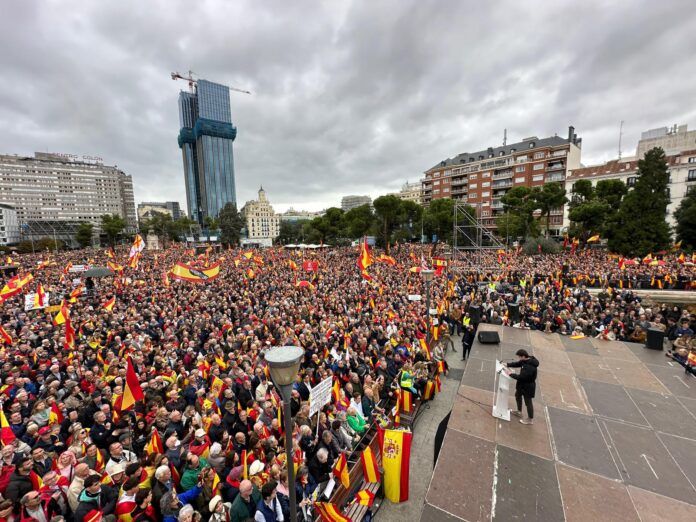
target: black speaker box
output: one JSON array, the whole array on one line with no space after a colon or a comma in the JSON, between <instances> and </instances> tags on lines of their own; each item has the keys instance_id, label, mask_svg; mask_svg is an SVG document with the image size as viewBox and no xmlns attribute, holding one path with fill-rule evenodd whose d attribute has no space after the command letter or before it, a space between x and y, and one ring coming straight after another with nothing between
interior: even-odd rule
<instances>
[{"instance_id":1,"label":"black speaker box","mask_svg":"<svg viewBox=\"0 0 696 522\"><path fill-rule=\"evenodd\" d=\"M477 324L481 322L481 308L482 307L473 305L468 308L468 310L471 320L472 323Z\"/></svg>"},{"instance_id":2,"label":"black speaker box","mask_svg":"<svg viewBox=\"0 0 696 522\"><path fill-rule=\"evenodd\" d=\"M647 331L646 341L645 344L646 348L654 350L663 350L663 344L665 333L661 330L654 328L649 328Z\"/></svg>"},{"instance_id":3,"label":"black speaker box","mask_svg":"<svg viewBox=\"0 0 696 522\"><path fill-rule=\"evenodd\" d=\"M478 334L478 339L481 344L499 344L500 340L499 335L497 331L480 331Z\"/></svg>"},{"instance_id":4,"label":"black speaker box","mask_svg":"<svg viewBox=\"0 0 696 522\"><path fill-rule=\"evenodd\" d=\"M510 321L514 323L519 322L520 318L519 309L519 305L515 303L510 303L507 305L508 311L508 316L510 320Z\"/></svg>"}]
</instances>

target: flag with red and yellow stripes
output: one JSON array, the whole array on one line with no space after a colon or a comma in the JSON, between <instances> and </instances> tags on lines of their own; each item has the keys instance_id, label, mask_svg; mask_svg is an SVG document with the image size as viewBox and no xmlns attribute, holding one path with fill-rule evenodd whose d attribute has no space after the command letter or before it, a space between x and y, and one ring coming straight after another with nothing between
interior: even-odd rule
<instances>
[{"instance_id":1,"label":"flag with red and yellow stripes","mask_svg":"<svg viewBox=\"0 0 696 522\"><path fill-rule=\"evenodd\" d=\"M344 453L341 453L336 462L332 470L333 474L341 483L346 489L350 487L350 483L347 460Z\"/></svg>"},{"instance_id":2,"label":"flag with red and yellow stripes","mask_svg":"<svg viewBox=\"0 0 696 522\"><path fill-rule=\"evenodd\" d=\"M364 506L371 507L374 501L375 494L366 489L364 489L357 492L355 497L355 501L359 504Z\"/></svg>"},{"instance_id":3,"label":"flag with red and yellow stripes","mask_svg":"<svg viewBox=\"0 0 696 522\"><path fill-rule=\"evenodd\" d=\"M320 516L323 522L351 522L351 519L342 514L336 506L335 504L326 502L316 502L314 505Z\"/></svg>"},{"instance_id":4,"label":"flag with red and yellow stripes","mask_svg":"<svg viewBox=\"0 0 696 522\"><path fill-rule=\"evenodd\" d=\"M403 502L408 500L409 488L409 477L410 451L412 436L411 431L390 429L384 431L382 451L382 463L384 470L384 487L385 497L395 503Z\"/></svg>"},{"instance_id":5,"label":"flag with red and yellow stripes","mask_svg":"<svg viewBox=\"0 0 696 522\"><path fill-rule=\"evenodd\" d=\"M153 429L150 439L146 445L145 449L148 455L155 454L163 454L164 450L162 440L160 435L157 429Z\"/></svg>"},{"instance_id":6,"label":"flag with red and yellow stripes","mask_svg":"<svg viewBox=\"0 0 696 522\"><path fill-rule=\"evenodd\" d=\"M367 446L361 454L361 462L365 481L369 483L380 483L381 477L375 456L370 446Z\"/></svg>"}]
</instances>

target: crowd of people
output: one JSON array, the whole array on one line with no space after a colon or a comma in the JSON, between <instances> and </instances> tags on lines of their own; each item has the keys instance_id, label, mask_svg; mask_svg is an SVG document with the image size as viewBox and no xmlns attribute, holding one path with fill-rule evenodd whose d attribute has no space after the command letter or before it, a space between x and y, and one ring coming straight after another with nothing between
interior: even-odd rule
<instances>
[{"instance_id":1,"label":"crowd of people","mask_svg":"<svg viewBox=\"0 0 696 522\"><path fill-rule=\"evenodd\" d=\"M338 248L309 253L279 249L259 251L201 249L197 251L175 244L165 251L145 251L129 264L128 249L102 249L14 256L3 279L0 361L0 399L3 413L0 521L147 521L151 520L278 521L289 519L290 488L295 489L300 516L310 512L318 486L326 482L339 455L357 448L376 417L390 413L395 390L407 375L417 396L423 394L424 375L445 358L443 345L451 333L463 333L464 356L472 344L475 324L482 321L571 335L601 335L607 338L637 340L645 329L656 324L684 344L695 317L680 308L646 307L627 287L610 286L611 277L598 297L590 295L582 280L570 284L554 274L604 273L597 252L581 262L569 256L512 256L467 254L448 261L428 289L436 313L427 332L426 301L408 298L427 292L419 270L430 261L431 247L400 245L362 272L356 267L356 248ZM292 456L285 455L281 399L270 379L263 353L273 346L298 345L306 351L289 403L294 421ZM310 390L327 377L338 383L336 396L316 415L309 417ZM200 273L218 265L219 276L200 282L178 280L167 273L179 261ZM82 277L77 265L111 266L115 275L96 279ZM127 408L130 368L134 371L144 397ZM41 308L25 294L39 290L49 296ZM693 279L694 267L680 264L678 276ZM13 290L28 273L34 276L19 292ZM288 483L288 466L296 470L294 483ZM474 272L475 266L498 267Z\"/></svg>"}]
</instances>

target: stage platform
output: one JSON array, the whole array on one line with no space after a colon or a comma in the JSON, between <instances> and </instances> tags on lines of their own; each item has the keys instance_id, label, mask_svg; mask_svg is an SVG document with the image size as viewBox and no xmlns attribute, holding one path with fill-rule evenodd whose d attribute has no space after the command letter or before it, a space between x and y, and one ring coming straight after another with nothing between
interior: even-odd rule
<instances>
[{"instance_id":1,"label":"stage platform","mask_svg":"<svg viewBox=\"0 0 696 522\"><path fill-rule=\"evenodd\" d=\"M502 342L498 345L474 345L456 397L440 454L429 486L420 520L424 522L509 520L646 522L651 521L695 521L696 513L696 380L661 352L646 349L643 345L587 339L575 340L557 335L482 324L479 330L498 330ZM514 360L517 349L524 348L540 360L535 406L535 425L521 425L515 416L509 423L492 417L495 360ZM514 393L510 396L510 407L514 409Z\"/></svg>"}]
</instances>

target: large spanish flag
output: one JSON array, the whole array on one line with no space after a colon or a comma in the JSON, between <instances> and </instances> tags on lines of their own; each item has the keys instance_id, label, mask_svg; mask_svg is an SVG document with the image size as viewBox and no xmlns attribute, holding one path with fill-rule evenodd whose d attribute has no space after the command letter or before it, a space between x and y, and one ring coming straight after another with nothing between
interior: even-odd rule
<instances>
[{"instance_id":1,"label":"large spanish flag","mask_svg":"<svg viewBox=\"0 0 696 522\"><path fill-rule=\"evenodd\" d=\"M314 505L320 516L323 522L351 522L351 519L342 514L339 510L335 504L326 502L316 502Z\"/></svg>"},{"instance_id":2,"label":"large spanish flag","mask_svg":"<svg viewBox=\"0 0 696 522\"><path fill-rule=\"evenodd\" d=\"M409 485L410 448L413 434L409 431L401 430L385 430L384 434L382 450L382 463L384 470L384 485L385 497L395 503L403 502L408 500Z\"/></svg>"},{"instance_id":3,"label":"large spanish flag","mask_svg":"<svg viewBox=\"0 0 696 522\"><path fill-rule=\"evenodd\" d=\"M158 430L153 428L152 433L150 439L146 445L145 450L148 455L155 454L163 454L164 450L162 440L159 434Z\"/></svg>"},{"instance_id":4,"label":"large spanish flag","mask_svg":"<svg viewBox=\"0 0 696 522\"><path fill-rule=\"evenodd\" d=\"M6 285L0 291L0 302L5 300L21 292L23 288L33 280L33 274L26 274L22 276L18 275L14 277L7 281Z\"/></svg>"},{"instance_id":5,"label":"large spanish flag","mask_svg":"<svg viewBox=\"0 0 696 522\"><path fill-rule=\"evenodd\" d=\"M121 408L121 411L125 411L132 407L136 402L144 399L144 395L141 388L137 374L130 358L128 358L128 362L126 374L126 382L123 391Z\"/></svg>"},{"instance_id":6,"label":"large spanish flag","mask_svg":"<svg viewBox=\"0 0 696 522\"><path fill-rule=\"evenodd\" d=\"M199 270L183 263L179 262L169 271L172 278L197 283L205 282L216 278L219 274L220 270L219 263L216 263L205 269Z\"/></svg>"}]
</instances>

